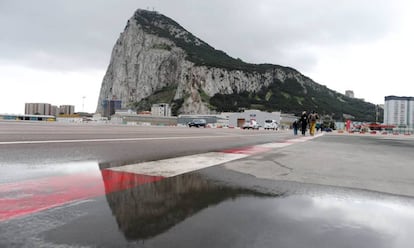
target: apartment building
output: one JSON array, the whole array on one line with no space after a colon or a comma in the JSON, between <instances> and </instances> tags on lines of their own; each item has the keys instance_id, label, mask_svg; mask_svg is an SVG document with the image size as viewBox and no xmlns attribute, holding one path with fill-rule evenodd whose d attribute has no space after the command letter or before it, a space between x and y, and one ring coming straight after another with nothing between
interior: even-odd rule
<instances>
[{"instance_id":1,"label":"apartment building","mask_svg":"<svg viewBox=\"0 0 414 248\"><path fill-rule=\"evenodd\" d=\"M52 105L48 103L25 103L25 114L28 115L51 115L52 107Z\"/></svg>"},{"instance_id":2,"label":"apartment building","mask_svg":"<svg viewBox=\"0 0 414 248\"><path fill-rule=\"evenodd\" d=\"M389 125L395 125L401 127L405 127L414 128L414 97L407 97L389 96L385 96L384 113L384 124Z\"/></svg>"},{"instance_id":3,"label":"apartment building","mask_svg":"<svg viewBox=\"0 0 414 248\"><path fill-rule=\"evenodd\" d=\"M59 114L62 115L73 115L75 112L75 106L73 105L60 105L59 110Z\"/></svg>"},{"instance_id":4,"label":"apartment building","mask_svg":"<svg viewBox=\"0 0 414 248\"><path fill-rule=\"evenodd\" d=\"M153 104L151 108L151 115L154 116L162 116L167 117L171 116L171 106L170 108L169 104L164 103L161 103L157 104Z\"/></svg>"}]
</instances>

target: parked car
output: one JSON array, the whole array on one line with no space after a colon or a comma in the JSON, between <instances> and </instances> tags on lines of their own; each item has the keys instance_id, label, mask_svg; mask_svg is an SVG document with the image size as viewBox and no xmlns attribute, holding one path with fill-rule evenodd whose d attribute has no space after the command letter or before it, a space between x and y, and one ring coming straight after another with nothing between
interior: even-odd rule
<instances>
[{"instance_id":1,"label":"parked car","mask_svg":"<svg viewBox=\"0 0 414 248\"><path fill-rule=\"evenodd\" d=\"M274 120L265 120L264 127L265 130L278 130L278 123Z\"/></svg>"},{"instance_id":2,"label":"parked car","mask_svg":"<svg viewBox=\"0 0 414 248\"><path fill-rule=\"evenodd\" d=\"M207 122L206 124L206 120L204 119L194 119L188 123L188 125L191 129L191 127L195 127L199 128L200 127L204 127L205 129Z\"/></svg>"},{"instance_id":3,"label":"parked car","mask_svg":"<svg viewBox=\"0 0 414 248\"><path fill-rule=\"evenodd\" d=\"M260 126L259 125L255 120L250 120L252 121L246 122L244 123L242 127L242 129L254 129L258 130Z\"/></svg>"}]
</instances>

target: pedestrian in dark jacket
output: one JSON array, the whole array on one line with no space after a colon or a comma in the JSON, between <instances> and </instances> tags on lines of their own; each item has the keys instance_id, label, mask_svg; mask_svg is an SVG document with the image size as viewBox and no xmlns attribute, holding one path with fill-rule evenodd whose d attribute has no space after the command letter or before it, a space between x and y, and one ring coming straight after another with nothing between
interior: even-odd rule
<instances>
[{"instance_id":1,"label":"pedestrian in dark jacket","mask_svg":"<svg viewBox=\"0 0 414 248\"><path fill-rule=\"evenodd\" d=\"M303 111L300 119L301 127L302 134L304 137L307 129L308 123L308 116L306 112L307 111Z\"/></svg>"},{"instance_id":2,"label":"pedestrian in dark jacket","mask_svg":"<svg viewBox=\"0 0 414 248\"><path fill-rule=\"evenodd\" d=\"M292 122L292 126L294 133L294 135L297 135L299 127L299 120L295 119L293 123Z\"/></svg>"}]
</instances>

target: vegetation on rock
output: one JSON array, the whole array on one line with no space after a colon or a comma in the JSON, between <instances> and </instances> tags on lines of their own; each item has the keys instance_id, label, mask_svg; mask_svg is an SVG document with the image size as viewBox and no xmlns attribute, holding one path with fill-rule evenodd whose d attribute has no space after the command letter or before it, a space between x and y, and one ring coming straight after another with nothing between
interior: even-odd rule
<instances>
[{"instance_id":1,"label":"vegetation on rock","mask_svg":"<svg viewBox=\"0 0 414 248\"><path fill-rule=\"evenodd\" d=\"M279 111L298 114L305 110L309 111L314 110L323 115L328 115L337 120L344 120L344 116L348 117L353 116L354 120L367 121L375 121L376 106L359 99L351 98L322 86L303 76L310 83L302 84L295 78L286 78L283 82L276 79L267 87L262 87L256 92L250 92L244 91L231 94L217 94L211 97L199 89L200 98L213 110L219 112L240 111L244 109L259 109L265 111ZM159 13L152 11L138 10L133 17L141 25L145 32L169 39L186 52L188 60L192 62L197 66L203 66L221 68L228 70L238 70L248 73L273 73L276 69L283 70L286 74L293 73L298 73L295 69L271 64L252 64L244 62L240 59L232 58L223 51L217 50L199 39L186 30L173 20ZM173 100L176 89L169 86L157 91L152 95L133 105L138 110L149 108L152 103L162 102L171 104L173 114L179 114L179 110L185 99ZM164 44L159 44L153 47L159 49L171 50L171 46Z\"/></svg>"}]
</instances>

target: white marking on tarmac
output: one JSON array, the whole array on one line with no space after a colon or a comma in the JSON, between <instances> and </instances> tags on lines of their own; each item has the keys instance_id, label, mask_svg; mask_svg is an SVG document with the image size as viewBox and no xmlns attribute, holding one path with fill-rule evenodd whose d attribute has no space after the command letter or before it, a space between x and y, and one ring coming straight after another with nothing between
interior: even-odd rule
<instances>
[{"instance_id":1,"label":"white marking on tarmac","mask_svg":"<svg viewBox=\"0 0 414 248\"><path fill-rule=\"evenodd\" d=\"M286 143L267 143L265 144L257 145L257 147L270 148L280 148L285 147L290 145L292 144Z\"/></svg>"},{"instance_id":2,"label":"white marking on tarmac","mask_svg":"<svg viewBox=\"0 0 414 248\"><path fill-rule=\"evenodd\" d=\"M288 140L285 142L292 143L305 142L312 139L319 137L324 135L324 133L319 133L312 136L304 136L293 139Z\"/></svg>"},{"instance_id":3,"label":"white marking on tarmac","mask_svg":"<svg viewBox=\"0 0 414 248\"><path fill-rule=\"evenodd\" d=\"M259 148L269 148L273 149L285 147L295 143L287 141L283 143L267 143L249 147L248 152L239 152L244 151L243 147L239 149L230 149L235 151L233 152L228 152L231 150L226 150L222 152L213 152L193 155L174 158L128 165L118 167L108 168L111 170L132 173L151 176L156 176L171 177L214 166L250 156L256 154L269 151ZM313 136L294 139L304 141L312 139L321 136L322 134Z\"/></svg>"},{"instance_id":4,"label":"white marking on tarmac","mask_svg":"<svg viewBox=\"0 0 414 248\"><path fill-rule=\"evenodd\" d=\"M119 167L109 168L110 170L126 172L139 174L151 176L156 176L171 177L183 174L197 170L228 162L239 159L249 156L245 154L237 154L217 152L208 153L186 156L174 158L129 165L121 166Z\"/></svg>"}]
</instances>

